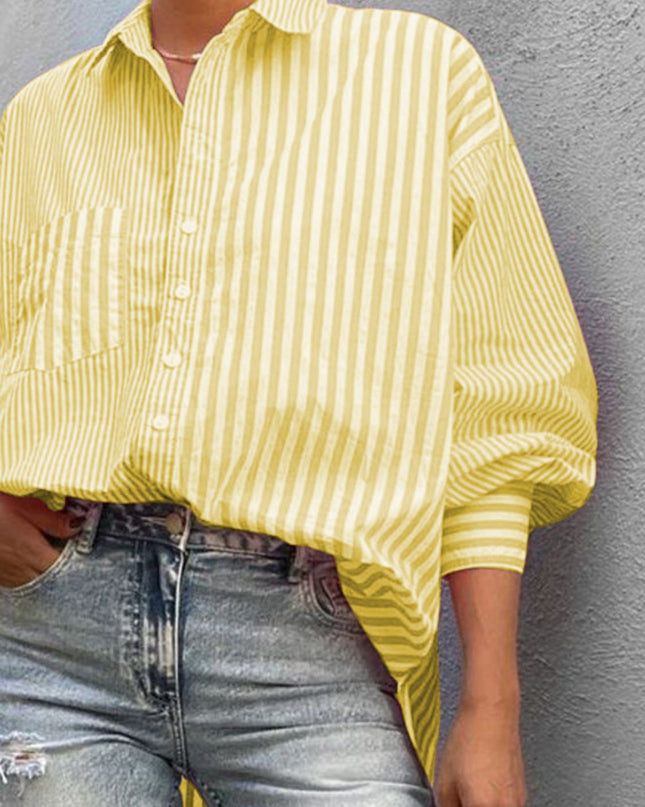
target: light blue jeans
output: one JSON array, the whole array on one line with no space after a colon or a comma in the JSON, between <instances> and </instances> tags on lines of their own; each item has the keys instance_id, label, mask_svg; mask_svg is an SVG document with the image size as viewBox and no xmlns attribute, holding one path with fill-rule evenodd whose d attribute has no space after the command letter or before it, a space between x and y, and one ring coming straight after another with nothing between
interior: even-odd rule
<instances>
[{"instance_id":1,"label":"light blue jeans","mask_svg":"<svg viewBox=\"0 0 645 807\"><path fill-rule=\"evenodd\" d=\"M70 501L89 508L85 529L69 542L50 541L63 549L53 564L35 579L18 587L0 587L0 806L31 807L180 807L179 777L191 779L209 807L434 807L433 792L408 736L395 694L396 685L341 592L333 556L287 543L274 536L200 524L189 509L167 502L121 505Z\"/></svg>"}]
</instances>

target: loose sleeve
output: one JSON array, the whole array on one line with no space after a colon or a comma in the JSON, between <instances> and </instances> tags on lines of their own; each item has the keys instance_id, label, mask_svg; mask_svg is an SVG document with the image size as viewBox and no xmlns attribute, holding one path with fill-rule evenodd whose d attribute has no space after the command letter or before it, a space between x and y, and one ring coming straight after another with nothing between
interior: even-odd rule
<instances>
[{"instance_id":1,"label":"loose sleeve","mask_svg":"<svg viewBox=\"0 0 645 807\"><path fill-rule=\"evenodd\" d=\"M4 369L13 336L12 330L17 304L17 291L19 282L18 265L18 247L13 229L16 218L16 200L18 196L17 190L21 169L17 150L20 146L20 137L15 124L9 122L16 119L13 115L14 101L12 100L4 107L0 116L0 373Z\"/></svg>"},{"instance_id":2,"label":"loose sleeve","mask_svg":"<svg viewBox=\"0 0 645 807\"><path fill-rule=\"evenodd\" d=\"M465 505L448 509L444 517L440 572L442 577L455 571L470 568L487 567L509 570L522 574L525 567L529 530L529 517L531 506L533 484L522 480L506 483L494 491L478 498L468 501Z\"/></svg>"},{"instance_id":3,"label":"loose sleeve","mask_svg":"<svg viewBox=\"0 0 645 807\"><path fill-rule=\"evenodd\" d=\"M3 364L3 357L6 352L10 338L10 327L13 298L15 280L11 271L14 264L13 255L14 248L4 236L5 225L4 220L0 218L0 369ZM6 156L5 149L7 122L7 107L5 107L0 116L0 201L2 205L0 209L0 215L6 216L7 201L4 197L7 181L5 167Z\"/></svg>"},{"instance_id":4,"label":"loose sleeve","mask_svg":"<svg viewBox=\"0 0 645 807\"><path fill-rule=\"evenodd\" d=\"M442 575L463 567L488 566L523 571L528 535L532 529L565 519L589 499L595 480L597 396L595 379L581 328L531 182L490 80L478 55L471 50L472 75L455 94L462 112L454 121L454 157L450 172L453 225L452 305L451 315L454 374L451 442L442 546Z\"/></svg>"}]
</instances>

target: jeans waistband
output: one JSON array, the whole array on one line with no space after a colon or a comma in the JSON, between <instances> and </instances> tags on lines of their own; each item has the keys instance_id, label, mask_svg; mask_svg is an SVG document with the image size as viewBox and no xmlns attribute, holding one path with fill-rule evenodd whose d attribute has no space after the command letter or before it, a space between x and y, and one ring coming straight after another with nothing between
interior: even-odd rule
<instances>
[{"instance_id":1,"label":"jeans waistband","mask_svg":"<svg viewBox=\"0 0 645 807\"><path fill-rule=\"evenodd\" d=\"M336 565L334 556L309 546L290 544L277 536L244 530L227 526L212 526L199 521L189 508L173 502L117 503L92 501L67 497L66 511L85 517L85 523L77 538L77 551L84 553L91 552L97 533L135 540L149 540L168 544L183 550L206 549L226 549L243 553L253 553L270 557L291 559L291 576L305 573L314 566L318 567L324 564Z\"/></svg>"}]
</instances>

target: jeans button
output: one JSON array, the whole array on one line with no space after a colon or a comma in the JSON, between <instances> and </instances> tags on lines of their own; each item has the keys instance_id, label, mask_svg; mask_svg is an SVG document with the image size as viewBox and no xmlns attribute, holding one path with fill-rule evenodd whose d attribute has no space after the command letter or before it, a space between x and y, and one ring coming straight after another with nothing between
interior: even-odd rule
<instances>
[{"instance_id":1,"label":"jeans button","mask_svg":"<svg viewBox=\"0 0 645 807\"><path fill-rule=\"evenodd\" d=\"M164 522L167 530L174 535L182 534L184 525L182 518L178 512L172 512L167 514Z\"/></svg>"}]
</instances>

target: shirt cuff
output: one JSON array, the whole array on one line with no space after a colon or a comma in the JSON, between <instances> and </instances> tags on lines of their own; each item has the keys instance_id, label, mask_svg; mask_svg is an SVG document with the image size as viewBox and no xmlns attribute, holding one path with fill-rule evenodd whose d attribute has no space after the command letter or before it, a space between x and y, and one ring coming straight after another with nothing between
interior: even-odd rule
<instances>
[{"instance_id":1,"label":"shirt cuff","mask_svg":"<svg viewBox=\"0 0 645 807\"><path fill-rule=\"evenodd\" d=\"M441 577L461 569L483 567L506 569L523 573L526 559L529 531L529 519L533 487L533 482L513 481L463 506L446 509L444 515L441 551Z\"/></svg>"}]
</instances>

